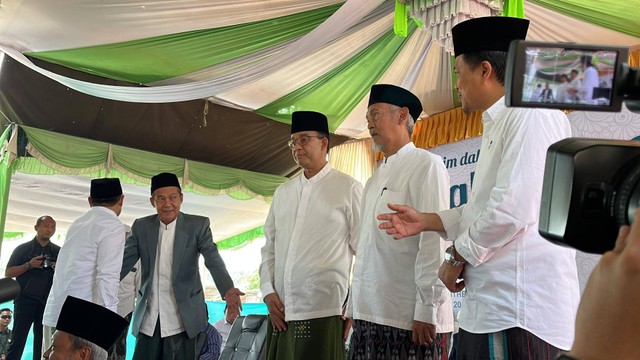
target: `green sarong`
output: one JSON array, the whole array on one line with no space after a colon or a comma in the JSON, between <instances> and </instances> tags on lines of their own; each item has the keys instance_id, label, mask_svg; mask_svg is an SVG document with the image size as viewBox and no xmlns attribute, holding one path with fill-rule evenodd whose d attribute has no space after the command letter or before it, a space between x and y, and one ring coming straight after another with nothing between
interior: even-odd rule
<instances>
[{"instance_id":1,"label":"green sarong","mask_svg":"<svg viewBox=\"0 0 640 360\"><path fill-rule=\"evenodd\" d=\"M340 316L332 316L323 318L295 321L291 321L287 323L287 330L283 332L274 329L269 318L268 323L266 343L266 360L345 360L345 344L343 340L343 330L344 322Z\"/></svg>"}]
</instances>

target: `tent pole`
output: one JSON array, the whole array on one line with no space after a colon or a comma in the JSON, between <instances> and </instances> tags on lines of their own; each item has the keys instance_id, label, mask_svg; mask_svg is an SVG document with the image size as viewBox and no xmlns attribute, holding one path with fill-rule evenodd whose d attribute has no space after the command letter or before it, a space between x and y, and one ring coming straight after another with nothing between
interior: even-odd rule
<instances>
[{"instance_id":1,"label":"tent pole","mask_svg":"<svg viewBox=\"0 0 640 360\"><path fill-rule=\"evenodd\" d=\"M0 255L1 253L1 246L3 241L5 225L7 213L9 190L10 192L11 174L11 168L10 170L8 151L6 151L0 163Z\"/></svg>"},{"instance_id":2,"label":"tent pole","mask_svg":"<svg viewBox=\"0 0 640 360\"><path fill-rule=\"evenodd\" d=\"M4 237L4 232L7 213L8 200L11 178L11 155L9 146L5 146L7 138L11 132L12 126L8 126L0 137L0 159L1 157L0 164L0 254L1 252L1 247ZM13 127L13 131L17 131L17 127Z\"/></svg>"}]
</instances>

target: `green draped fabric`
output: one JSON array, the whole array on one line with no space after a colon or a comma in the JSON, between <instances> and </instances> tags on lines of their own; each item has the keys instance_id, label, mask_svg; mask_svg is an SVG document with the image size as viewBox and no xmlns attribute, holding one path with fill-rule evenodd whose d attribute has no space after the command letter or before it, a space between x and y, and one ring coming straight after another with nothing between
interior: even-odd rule
<instances>
[{"instance_id":1,"label":"green draped fabric","mask_svg":"<svg viewBox=\"0 0 640 360\"><path fill-rule=\"evenodd\" d=\"M637 37L640 37L640 0L527 0L530 2L562 14L610 29Z\"/></svg>"},{"instance_id":2,"label":"green draped fabric","mask_svg":"<svg viewBox=\"0 0 640 360\"><path fill-rule=\"evenodd\" d=\"M503 9L502 16L511 17L521 18L525 18L524 5L524 0L505 0Z\"/></svg>"},{"instance_id":3,"label":"green draped fabric","mask_svg":"<svg viewBox=\"0 0 640 360\"><path fill-rule=\"evenodd\" d=\"M351 111L368 93L371 85L375 84L384 73L399 53L408 38L396 36L393 30L390 30L370 45L354 56L337 67L302 87L267 105L255 111L257 113L268 118L287 124L291 124L291 113L300 110L312 110L319 111L327 115L330 131L334 132ZM414 22L409 22L409 34L413 33L417 27Z\"/></svg>"},{"instance_id":4,"label":"green draped fabric","mask_svg":"<svg viewBox=\"0 0 640 360\"><path fill-rule=\"evenodd\" d=\"M4 232L3 237L3 239L9 239L24 236L24 232Z\"/></svg>"},{"instance_id":5,"label":"green draped fabric","mask_svg":"<svg viewBox=\"0 0 640 360\"><path fill-rule=\"evenodd\" d=\"M4 226L11 174L14 170L30 174L50 175L55 174L75 174L90 177L103 177L108 176L117 177L124 183L139 185L148 185L151 176L164 171L172 172L183 178L185 182L184 191L190 191L202 194L226 194L236 199L245 200L260 196L269 201L277 187L288 179L275 175L258 173L181 159L118 146L29 127L22 127L29 140L29 151L36 157L21 157L14 160L11 167L7 166L8 157L4 156L0 164L0 233L4 233ZM220 249L237 249L264 235L262 226L217 242ZM7 128L0 139L0 144L4 142L10 132Z\"/></svg>"},{"instance_id":6,"label":"green draped fabric","mask_svg":"<svg viewBox=\"0 0 640 360\"><path fill-rule=\"evenodd\" d=\"M394 33L405 38L408 34L408 17L407 10L408 6L398 0L396 0L395 10L394 17Z\"/></svg>"},{"instance_id":7,"label":"green draped fabric","mask_svg":"<svg viewBox=\"0 0 640 360\"><path fill-rule=\"evenodd\" d=\"M1 159L0 162L0 234L4 234L4 230L6 219L8 201L11 178L11 169L9 163L9 153L8 150L0 154ZM0 137L0 149L8 139L11 127L12 126L8 126ZM2 242L2 238L0 238L0 245Z\"/></svg>"},{"instance_id":8,"label":"green draped fabric","mask_svg":"<svg viewBox=\"0 0 640 360\"><path fill-rule=\"evenodd\" d=\"M118 176L123 182L140 185L149 183L149 179L154 175L161 172L171 172L184 179L186 191L193 191L208 195L226 194L237 199L247 199L259 196L269 201L278 186L287 180L287 178L269 174L265 174L192 161L109 144L29 127L23 127L29 141L29 152L38 160L26 158L18 158L18 171L32 174L49 174L53 173L74 174L82 174L92 176Z\"/></svg>"},{"instance_id":9,"label":"green draped fabric","mask_svg":"<svg viewBox=\"0 0 640 360\"><path fill-rule=\"evenodd\" d=\"M260 225L260 227L253 229L229 238L220 241L216 243L219 249L224 250L234 250L244 246L250 243L257 238L264 236L264 227Z\"/></svg>"},{"instance_id":10,"label":"green draped fabric","mask_svg":"<svg viewBox=\"0 0 640 360\"><path fill-rule=\"evenodd\" d=\"M294 39L306 34L330 17L342 4L337 4L321 8L267 20L212 29L193 31L119 43L87 47L76 49L25 53L30 56L77 70L113 79L139 83L148 83L163 80L196 71ZM166 63L178 64L180 65L167 67ZM172 61L179 57L179 62Z\"/></svg>"}]
</instances>

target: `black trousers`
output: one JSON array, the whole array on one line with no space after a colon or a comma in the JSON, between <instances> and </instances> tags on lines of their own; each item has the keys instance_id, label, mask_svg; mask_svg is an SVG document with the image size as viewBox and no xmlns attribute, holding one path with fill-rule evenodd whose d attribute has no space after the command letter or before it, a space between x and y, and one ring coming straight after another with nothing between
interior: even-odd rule
<instances>
[{"instance_id":1,"label":"black trousers","mask_svg":"<svg viewBox=\"0 0 640 360\"><path fill-rule=\"evenodd\" d=\"M30 327L33 325L33 360L38 360L42 359L42 351L43 329L42 322L45 304L25 304L17 301L14 305L14 311L12 337L12 342L7 352L6 360L21 360Z\"/></svg>"},{"instance_id":2,"label":"black trousers","mask_svg":"<svg viewBox=\"0 0 640 360\"><path fill-rule=\"evenodd\" d=\"M185 332L162 338L160 332L160 321L158 318L153 336L150 337L140 332L138 335L133 356L133 360L147 360L151 359L158 360L193 360L198 358L206 337L206 333L202 332L197 336L193 338L189 338Z\"/></svg>"}]
</instances>

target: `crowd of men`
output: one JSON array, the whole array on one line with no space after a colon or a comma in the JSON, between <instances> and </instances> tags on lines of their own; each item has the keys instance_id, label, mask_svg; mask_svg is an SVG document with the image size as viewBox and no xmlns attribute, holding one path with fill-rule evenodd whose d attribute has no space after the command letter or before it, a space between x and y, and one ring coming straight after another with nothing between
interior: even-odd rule
<instances>
[{"instance_id":1,"label":"crowd of men","mask_svg":"<svg viewBox=\"0 0 640 360\"><path fill-rule=\"evenodd\" d=\"M419 97L396 85L378 84L371 87L366 121L375 146L385 157L364 188L355 179L332 168L327 159L331 140L326 115L315 111L293 112L289 147L302 172L277 188L265 225L266 240L259 269L261 291L269 312L266 359L454 359L554 359L563 351L573 350L562 357L605 358L631 358L638 355L637 345L604 350L590 339L590 330L600 318L593 306L609 307L597 296L603 288L614 292L625 287L625 277L638 275L625 269L640 269L640 220L622 229L615 249L598 267L585 292L591 296L578 314L578 329L574 327L580 297L574 250L557 246L541 238L537 230L545 155L549 145L571 135L567 117L558 110L510 108L504 106L504 72L509 42L526 37L529 21L502 16L467 20L453 27L456 85L464 110L483 110L484 132L472 195L466 205L450 210L448 174L441 158L411 142L414 123L423 111ZM183 196L177 176L165 172L151 178L150 201L157 213L135 221L126 237L124 225L118 220L125 199L118 179L96 179L91 182L88 212L71 224L63 248L50 243L56 222L46 215L36 221L36 238L14 250L5 274L18 279L23 291L15 303L15 323L6 359L19 359L29 327L34 327L34 358L39 358L44 325L52 334L52 345L45 344L44 358L105 359L131 319L136 342L133 359L197 359L207 346L208 318L197 262L201 255L227 305L223 327L228 329L241 310L241 291L236 288L212 239L209 218L180 212ZM139 292L133 315L125 319L117 313L120 281L133 271L139 278ZM454 327L451 292L467 291L456 340L451 344ZM637 333L632 319L626 334L596 333L614 342ZM615 305L632 301L635 293L614 296ZM610 273L621 279L610 281Z\"/></svg>"}]
</instances>

